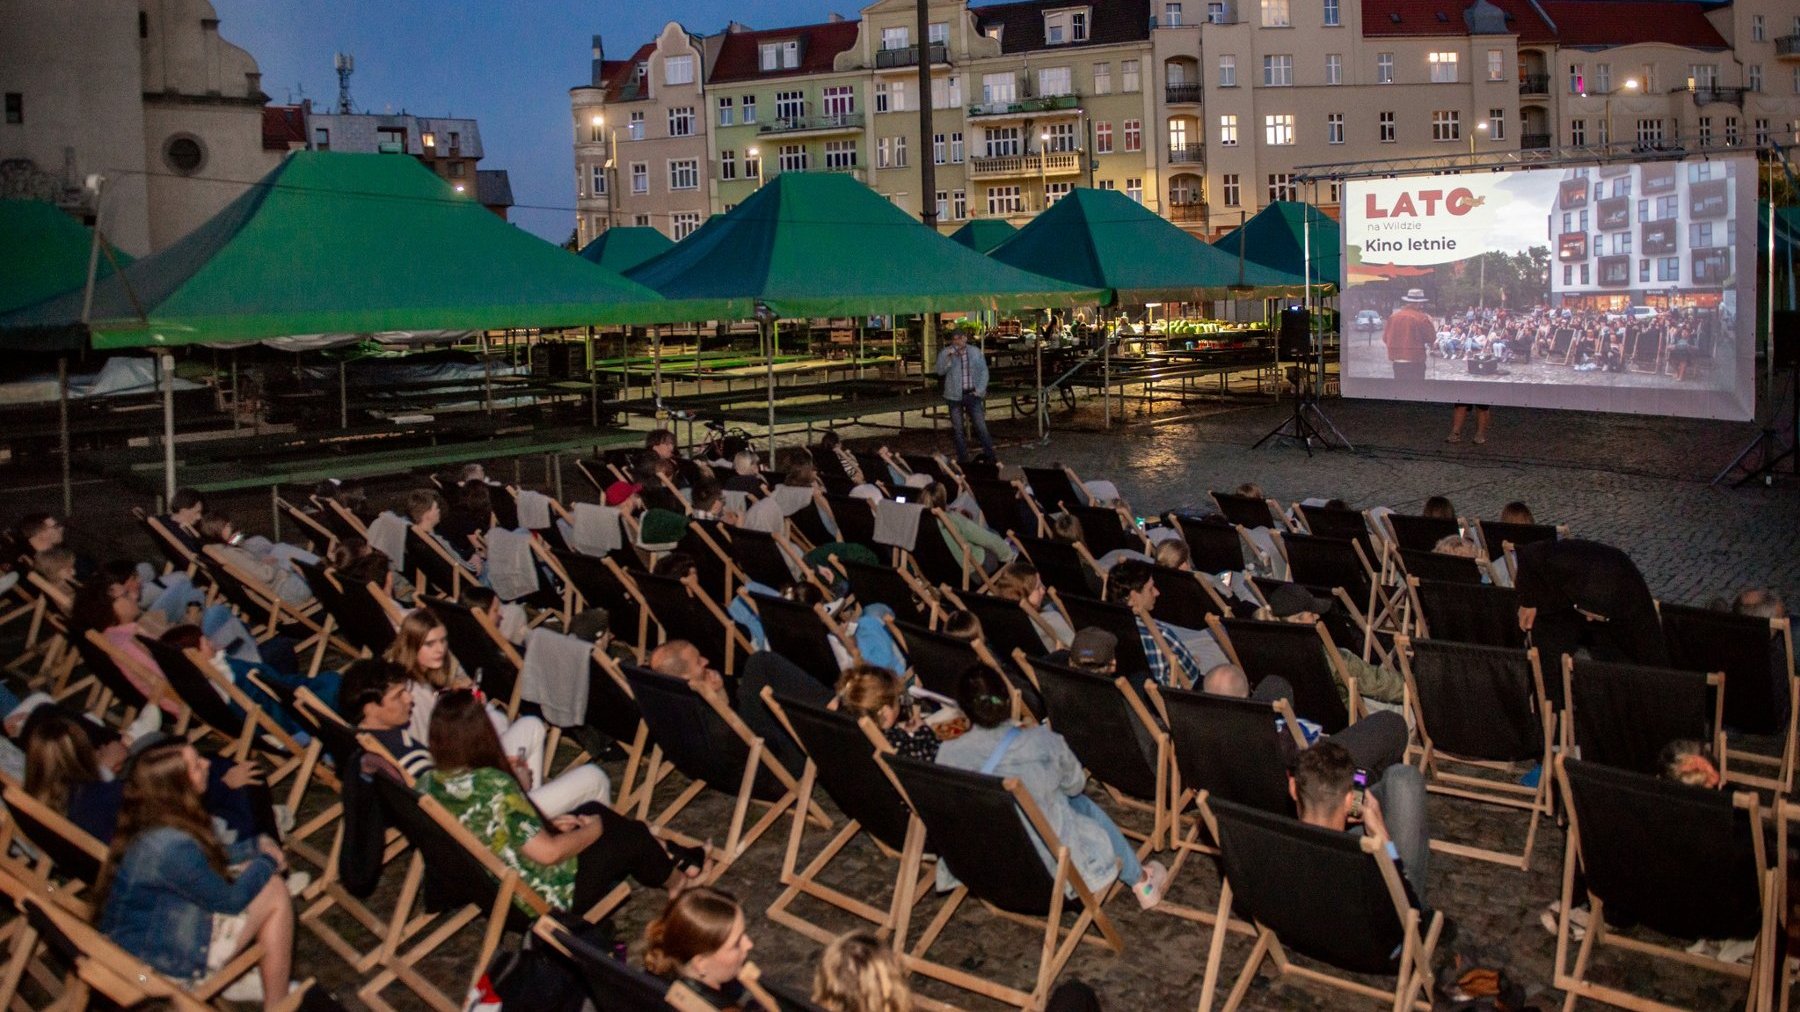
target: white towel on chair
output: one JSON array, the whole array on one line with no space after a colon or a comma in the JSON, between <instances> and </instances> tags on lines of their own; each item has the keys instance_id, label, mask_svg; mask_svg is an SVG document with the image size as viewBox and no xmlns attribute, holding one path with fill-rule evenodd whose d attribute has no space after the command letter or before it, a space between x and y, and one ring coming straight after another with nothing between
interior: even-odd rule
<instances>
[{"instance_id":1,"label":"white towel on chair","mask_svg":"<svg viewBox=\"0 0 1800 1012\"><path fill-rule=\"evenodd\" d=\"M747 512L750 506L750 494L744 491L727 489L722 491L722 495L727 509L741 517Z\"/></svg>"},{"instance_id":2,"label":"white towel on chair","mask_svg":"<svg viewBox=\"0 0 1800 1012\"><path fill-rule=\"evenodd\" d=\"M770 534L781 533L784 529L785 514L782 510L780 499L772 495L759 500L745 512L742 524L744 528Z\"/></svg>"},{"instance_id":3,"label":"white towel on chair","mask_svg":"<svg viewBox=\"0 0 1800 1012\"><path fill-rule=\"evenodd\" d=\"M612 507L589 503L576 502L573 507L573 521L570 540L573 548L583 554L600 557L620 548L624 545L619 509Z\"/></svg>"},{"instance_id":4,"label":"white towel on chair","mask_svg":"<svg viewBox=\"0 0 1800 1012\"><path fill-rule=\"evenodd\" d=\"M503 601L514 601L530 595L539 589L538 573L531 547L531 536L523 531L509 530L495 526L486 533L487 564L486 575L489 585Z\"/></svg>"},{"instance_id":5,"label":"white towel on chair","mask_svg":"<svg viewBox=\"0 0 1800 1012\"><path fill-rule=\"evenodd\" d=\"M924 513L925 505L917 503L902 503L890 500L882 500L874 503L875 517L874 540L880 544L899 547L909 551L913 550L917 537L921 517Z\"/></svg>"},{"instance_id":6,"label":"white towel on chair","mask_svg":"<svg viewBox=\"0 0 1800 1012\"><path fill-rule=\"evenodd\" d=\"M367 525L367 540L370 547L387 555L395 572L403 571L406 540L407 522L392 512L385 511Z\"/></svg>"},{"instance_id":7,"label":"white towel on chair","mask_svg":"<svg viewBox=\"0 0 1800 1012\"><path fill-rule=\"evenodd\" d=\"M542 493L532 490L520 490L516 496L518 522L521 527L528 530L540 530L550 527L550 499Z\"/></svg>"},{"instance_id":8,"label":"white towel on chair","mask_svg":"<svg viewBox=\"0 0 1800 1012\"><path fill-rule=\"evenodd\" d=\"M547 721L558 727L578 727L585 721L589 686L589 665L593 644L576 637L540 627L532 631L527 639L521 678L521 699L539 704Z\"/></svg>"},{"instance_id":9,"label":"white towel on chair","mask_svg":"<svg viewBox=\"0 0 1800 1012\"><path fill-rule=\"evenodd\" d=\"M773 488L772 497L780 506L783 517L790 516L814 502L814 489L807 487L782 484Z\"/></svg>"},{"instance_id":10,"label":"white towel on chair","mask_svg":"<svg viewBox=\"0 0 1800 1012\"><path fill-rule=\"evenodd\" d=\"M1115 483L1109 480L1097 479L1082 482L1087 495L1105 505L1109 505L1122 498Z\"/></svg>"}]
</instances>

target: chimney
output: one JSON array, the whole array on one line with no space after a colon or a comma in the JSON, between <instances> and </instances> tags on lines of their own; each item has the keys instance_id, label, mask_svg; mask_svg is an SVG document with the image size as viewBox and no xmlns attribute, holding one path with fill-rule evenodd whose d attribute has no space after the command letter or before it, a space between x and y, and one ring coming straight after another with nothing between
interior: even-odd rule
<instances>
[{"instance_id":1,"label":"chimney","mask_svg":"<svg viewBox=\"0 0 1800 1012\"><path fill-rule=\"evenodd\" d=\"M726 30L727 34L736 34L743 33L753 30L747 25L733 20L728 22Z\"/></svg>"},{"instance_id":2,"label":"chimney","mask_svg":"<svg viewBox=\"0 0 1800 1012\"><path fill-rule=\"evenodd\" d=\"M603 77L603 68L604 60L602 35L594 34L592 38L591 84L596 87L602 86L604 82Z\"/></svg>"}]
</instances>

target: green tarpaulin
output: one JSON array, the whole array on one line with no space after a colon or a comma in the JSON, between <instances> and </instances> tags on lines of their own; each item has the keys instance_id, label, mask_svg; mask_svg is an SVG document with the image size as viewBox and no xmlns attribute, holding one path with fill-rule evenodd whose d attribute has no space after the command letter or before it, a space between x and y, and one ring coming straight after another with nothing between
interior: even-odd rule
<instances>
[{"instance_id":1,"label":"green tarpaulin","mask_svg":"<svg viewBox=\"0 0 1800 1012\"><path fill-rule=\"evenodd\" d=\"M654 292L508 224L460 194L410 156L298 151L194 232L97 285L89 335L95 348L237 343L296 335L571 326L599 323L643 323L715 318L723 307L715 304L669 305ZM80 291L0 317L0 347L79 346Z\"/></svg>"},{"instance_id":2,"label":"green tarpaulin","mask_svg":"<svg viewBox=\"0 0 1800 1012\"><path fill-rule=\"evenodd\" d=\"M0 202L0 313L9 312L85 286L93 233L50 203L25 200L4 200ZM101 278L113 273L112 263L103 251L98 260L97 273ZM111 253L121 265L129 264L132 258L116 249Z\"/></svg>"},{"instance_id":3,"label":"green tarpaulin","mask_svg":"<svg viewBox=\"0 0 1800 1012\"><path fill-rule=\"evenodd\" d=\"M1245 223L1213 244L1216 249L1236 257L1240 248L1240 231L1244 233L1243 251L1246 260L1299 276L1307 272L1303 233L1310 230L1312 254L1311 281L1336 288L1342 285L1342 244L1339 224L1319 209L1303 202L1277 201L1267 205Z\"/></svg>"},{"instance_id":4,"label":"green tarpaulin","mask_svg":"<svg viewBox=\"0 0 1800 1012\"><path fill-rule=\"evenodd\" d=\"M787 318L989 309L1005 310L1095 303L1102 293L1015 270L946 239L845 173L782 173L728 213L661 256L630 271L627 276L673 299L730 299L734 318L750 318L759 302Z\"/></svg>"},{"instance_id":5,"label":"green tarpaulin","mask_svg":"<svg viewBox=\"0 0 1800 1012\"><path fill-rule=\"evenodd\" d=\"M964 225L949 236L951 240L974 250L979 253L988 253L1012 236L1019 230L1006 221L999 219L975 219Z\"/></svg>"},{"instance_id":6,"label":"green tarpaulin","mask_svg":"<svg viewBox=\"0 0 1800 1012\"><path fill-rule=\"evenodd\" d=\"M1065 196L988 254L1002 263L1086 287L1113 289L1117 302L1182 301L1232 297L1231 287L1242 283L1265 295L1300 291L1304 286L1298 273L1288 273L1251 263L1240 268L1240 260L1208 245L1118 191L1078 188Z\"/></svg>"},{"instance_id":7,"label":"green tarpaulin","mask_svg":"<svg viewBox=\"0 0 1800 1012\"><path fill-rule=\"evenodd\" d=\"M653 227L622 226L609 228L580 251L583 258L615 272L622 273L660 254L673 246L674 242Z\"/></svg>"}]
</instances>

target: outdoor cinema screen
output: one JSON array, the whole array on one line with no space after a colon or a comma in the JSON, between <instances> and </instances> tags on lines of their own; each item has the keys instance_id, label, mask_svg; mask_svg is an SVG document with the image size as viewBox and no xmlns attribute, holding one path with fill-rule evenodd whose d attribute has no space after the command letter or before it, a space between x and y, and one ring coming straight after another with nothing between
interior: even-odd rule
<instances>
[{"instance_id":1,"label":"outdoor cinema screen","mask_svg":"<svg viewBox=\"0 0 1800 1012\"><path fill-rule=\"evenodd\" d=\"M1358 180L1347 182L1343 199L1344 285L1340 302L1342 388L1345 396L1555 408L1749 420L1754 413L1755 222L1757 178L1754 161L1745 157Z\"/></svg>"}]
</instances>

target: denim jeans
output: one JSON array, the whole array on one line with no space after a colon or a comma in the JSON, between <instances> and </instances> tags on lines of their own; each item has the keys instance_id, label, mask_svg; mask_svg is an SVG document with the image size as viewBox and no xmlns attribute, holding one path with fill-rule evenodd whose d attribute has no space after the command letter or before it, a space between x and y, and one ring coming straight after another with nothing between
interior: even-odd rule
<instances>
[{"instance_id":1,"label":"denim jeans","mask_svg":"<svg viewBox=\"0 0 1800 1012\"><path fill-rule=\"evenodd\" d=\"M1076 794L1069 798L1070 807L1078 815L1098 823L1105 831L1120 862L1119 880L1127 889L1133 886L1142 879L1143 869L1132 845L1109 815L1085 794Z\"/></svg>"},{"instance_id":2,"label":"denim jeans","mask_svg":"<svg viewBox=\"0 0 1800 1012\"><path fill-rule=\"evenodd\" d=\"M972 426L984 452L991 459L997 459L997 453L985 422L985 402L983 397L973 394L965 394L961 401L948 401L952 433L958 463L968 460L968 447L964 429L966 416L968 424Z\"/></svg>"}]
</instances>

